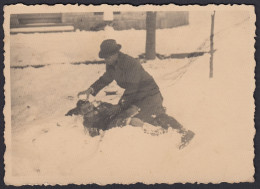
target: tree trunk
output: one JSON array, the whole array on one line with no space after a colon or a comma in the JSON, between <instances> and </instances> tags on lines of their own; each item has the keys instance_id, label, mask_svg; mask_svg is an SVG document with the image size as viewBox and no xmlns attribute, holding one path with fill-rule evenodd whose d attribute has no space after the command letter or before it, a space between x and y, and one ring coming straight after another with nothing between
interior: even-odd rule
<instances>
[{"instance_id":1,"label":"tree trunk","mask_svg":"<svg viewBox=\"0 0 260 189\"><path fill-rule=\"evenodd\" d=\"M147 12L146 15L146 59L148 60L152 60L156 58L156 52L155 48L156 42L156 12Z\"/></svg>"}]
</instances>

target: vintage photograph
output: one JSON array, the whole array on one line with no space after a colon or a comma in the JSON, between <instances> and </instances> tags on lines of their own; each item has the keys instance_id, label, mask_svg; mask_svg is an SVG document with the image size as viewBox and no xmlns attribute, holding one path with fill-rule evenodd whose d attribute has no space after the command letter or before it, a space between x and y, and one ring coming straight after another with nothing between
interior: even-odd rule
<instances>
[{"instance_id":1,"label":"vintage photograph","mask_svg":"<svg viewBox=\"0 0 260 189\"><path fill-rule=\"evenodd\" d=\"M129 5L112 6L60 5L51 6L45 5L28 6L20 4L4 6L5 88L5 141L6 147L5 158L5 183L13 185L96 184L103 185L117 183L122 184L143 183L147 184L164 183L234 183L254 181L254 145L253 141L255 133L254 120L255 105L253 95L255 88L254 70L256 62L254 58L255 30L255 14L253 6L241 5L176 6L176 5L134 7Z\"/></svg>"}]
</instances>

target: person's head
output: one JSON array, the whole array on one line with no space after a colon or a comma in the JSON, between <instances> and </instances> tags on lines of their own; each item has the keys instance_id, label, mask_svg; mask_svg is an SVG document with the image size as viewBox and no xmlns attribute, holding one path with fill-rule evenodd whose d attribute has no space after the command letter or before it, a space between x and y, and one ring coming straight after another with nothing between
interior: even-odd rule
<instances>
[{"instance_id":1,"label":"person's head","mask_svg":"<svg viewBox=\"0 0 260 189\"><path fill-rule=\"evenodd\" d=\"M116 61L118 57L118 54L121 48L121 45L116 43L116 41L112 39L108 39L106 40L105 40L101 43L100 48L99 57L105 59L106 64L109 65L113 65Z\"/></svg>"},{"instance_id":2,"label":"person's head","mask_svg":"<svg viewBox=\"0 0 260 189\"><path fill-rule=\"evenodd\" d=\"M79 113L82 115L88 114L89 113L93 111L94 107L89 101L83 100L79 100L77 103L77 108L79 109Z\"/></svg>"},{"instance_id":3,"label":"person's head","mask_svg":"<svg viewBox=\"0 0 260 189\"><path fill-rule=\"evenodd\" d=\"M105 58L105 63L108 65L114 65L118 58L118 53L116 53L114 54L109 56Z\"/></svg>"}]
</instances>

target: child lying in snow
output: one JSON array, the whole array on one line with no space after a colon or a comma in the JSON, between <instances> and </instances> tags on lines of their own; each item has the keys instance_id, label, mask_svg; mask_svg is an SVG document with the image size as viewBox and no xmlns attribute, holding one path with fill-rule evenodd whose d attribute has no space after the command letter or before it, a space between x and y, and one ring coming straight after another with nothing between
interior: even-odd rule
<instances>
[{"instance_id":1,"label":"child lying in snow","mask_svg":"<svg viewBox=\"0 0 260 189\"><path fill-rule=\"evenodd\" d=\"M108 116L107 114L107 110L108 110L114 106L113 104L98 101L94 103L90 103L89 101L81 100L79 100L76 107L68 112L66 116L78 115L82 115L84 119L83 125L87 130L91 136L95 136L99 134L99 130L101 129L103 130L107 130L113 127L120 127L124 126L128 124L135 126L142 126L143 122L140 120L136 118L132 118L133 115L138 111L137 107L133 107L127 111L126 111L124 115L122 114L115 119L116 115L112 116Z\"/></svg>"},{"instance_id":2,"label":"child lying in snow","mask_svg":"<svg viewBox=\"0 0 260 189\"><path fill-rule=\"evenodd\" d=\"M144 124L144 122L138 118L134 117L139 111L137 106L133 106L125 111L121 113L116 115L108 116L107 111L115 105L108 103L99 101L94 103L90 103L89 101L85 100L79 100L76 107L68 112L66 116L78 115L82 115L84 119L83 123L84 127L89 133L92 137L99 135L100 130L107 130L114 127L122 127L127 125L138 126L142 127ZM194 136L194 132L184 130L177 121L173 118L164 113L159 115L155 116L151 124L155 126L161 126L163 131L162 133L166 132L169 127L176 129L180 134L186 133L182 137L181 142L180 149L186 146Z\"/></svg>"}]
</instances>

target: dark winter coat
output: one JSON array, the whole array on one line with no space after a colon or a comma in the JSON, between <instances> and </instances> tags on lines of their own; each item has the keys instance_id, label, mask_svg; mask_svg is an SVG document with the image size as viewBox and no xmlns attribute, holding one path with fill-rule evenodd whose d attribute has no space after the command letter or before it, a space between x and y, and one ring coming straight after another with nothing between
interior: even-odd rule
<instances>
[{"instance_id":1,"label":"dark winter coat","mask_svg":"<svg viewBox=\"0 0 260 189\"><path fill-rule=\"evenodd\" d=\"M106 86L110 84L114 79L120 87L125 89L125 91L118 104L124 108L128 108L130 104L136 104L138 107L138 102L141 102L144 98L160 93L159 88L150 74L146 72L142 66L139 61L123 53L119 52L118 61L112 66L106 66L106 72L91 86L94 90L94 96L102 89Z\"/></svg>"}]
</instances>

